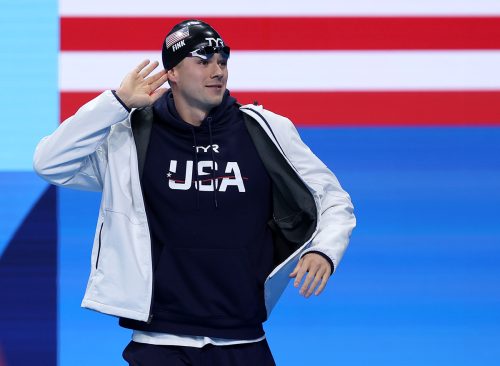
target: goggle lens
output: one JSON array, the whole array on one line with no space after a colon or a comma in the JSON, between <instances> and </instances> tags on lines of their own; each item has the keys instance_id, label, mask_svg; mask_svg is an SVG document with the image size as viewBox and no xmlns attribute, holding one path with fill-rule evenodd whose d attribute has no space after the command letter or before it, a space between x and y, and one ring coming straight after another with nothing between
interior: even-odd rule
<instances>
[{"instance_id":1,"label":"goggle lens","mask_svg":"<svg viewBox=\"0 0 500 366\"><path fill-rule=\"evenodd\" d=\"M221 47L205 46L195 50L190 53L192 57L199 57L203 59L207 60L213 57L215 53L219 53L223 58L228 59L230 55L230 48L227 46Z\"/></svg>"}]
</instances>

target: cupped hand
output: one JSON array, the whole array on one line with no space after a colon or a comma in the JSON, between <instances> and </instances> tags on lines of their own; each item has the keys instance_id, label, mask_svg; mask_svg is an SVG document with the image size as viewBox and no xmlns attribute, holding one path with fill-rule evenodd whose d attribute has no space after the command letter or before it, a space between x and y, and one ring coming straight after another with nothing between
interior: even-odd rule
<instances>
[{"instance_id":1,"label":"cupped hand","mask_svg":"<svg viewBox=\"0 0 500 366\"><path fill-rule=\"evenodd\" d=\"M121 100L130 108L138 108L151 105L167 91L167 88L160 88L167 80L167 75L165 70L160 71L151 75L152 71L160 64L156 61L150 63L150 60L144 60L125 76L119 88L116 93Z\"/></svg>"}]
</instances>

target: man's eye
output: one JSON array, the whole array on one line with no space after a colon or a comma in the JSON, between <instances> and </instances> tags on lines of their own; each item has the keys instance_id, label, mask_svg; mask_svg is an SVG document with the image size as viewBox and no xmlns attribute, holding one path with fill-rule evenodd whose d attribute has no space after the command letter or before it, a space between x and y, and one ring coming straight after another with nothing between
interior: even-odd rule
<instances>
[{"instance_id":1,"label":"man's eye","mask_svg":"<svg viewBox=\"0 0 500 366\"><path fill-rule=\"evenodd\" d=\"M207 65L208 63L208 61L206 60L201 59L198 63L203 65Z\"/></svg>"}]
</instances>

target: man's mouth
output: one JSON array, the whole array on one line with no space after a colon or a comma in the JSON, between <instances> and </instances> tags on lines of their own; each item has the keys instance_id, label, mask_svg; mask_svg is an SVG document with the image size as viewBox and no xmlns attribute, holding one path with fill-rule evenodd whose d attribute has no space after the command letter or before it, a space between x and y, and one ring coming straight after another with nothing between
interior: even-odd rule
<instances>
[{"instance_id":1,"label":"man's mouth","mask_svg":"<svg viewBox=\"0 0 500 366\"><path fill-rule=\"evenodd\" d=\"M212 88L218 89L222 89L223 85L221 84L218 84L214 85L207 85L207 87Z\"/></svg>"}]
</instances>

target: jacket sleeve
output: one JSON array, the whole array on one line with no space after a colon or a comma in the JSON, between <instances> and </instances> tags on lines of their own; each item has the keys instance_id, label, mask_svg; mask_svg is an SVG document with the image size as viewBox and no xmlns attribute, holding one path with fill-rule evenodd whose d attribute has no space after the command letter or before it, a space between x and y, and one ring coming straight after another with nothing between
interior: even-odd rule
<instances>
[{"instance_id":1,"label":"jacket sleeve","mask_svg":"<svg viewBox=\"0 0 500 366\"><path fill-rule=\"evenodd\" d=\"M36 147L34 155L33 166L37 174L50 183L57 185L85 190L102 191L104 177L107 165L107 137L113 124L123 121L128 117L128 112L114 96L111 91L106 91L80 108L76 114L67 119L50 135L43 138Z\"/></svg>"},{"instance_id":2,"label":"jacket sleeve","mask_svg":"<svg viewBox=\"0 0 500 366\"><path fill-rule=\"evenodd\" d=\"M356 220L353 211L353 206L349 195L342 188L336 177L328 168L309 148L301 139L293 123L288 120L284 123L289 123L288 136L285 140L287 157L305 181L313 188L319 199L320 206L319 215L319 226L316 234L308 248L301 254L301 258L309 252L317 252L329 259L332 266L332 273L335 271L349 243L351 233L356 224Z\"/></svg>"}]
</instances>

